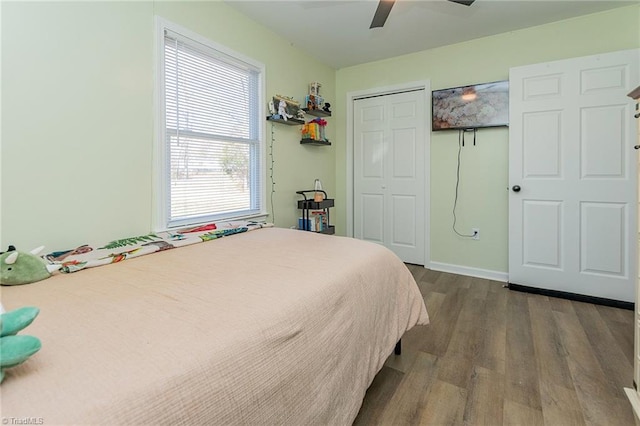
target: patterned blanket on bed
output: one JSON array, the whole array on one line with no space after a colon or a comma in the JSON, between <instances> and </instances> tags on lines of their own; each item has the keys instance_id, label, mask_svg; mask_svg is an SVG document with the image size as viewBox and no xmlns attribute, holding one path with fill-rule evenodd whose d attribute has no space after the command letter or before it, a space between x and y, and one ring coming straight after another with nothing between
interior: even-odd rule
<instances>
[{"instance_id":1,"label":"patterned blanket on bed","mask_svg":"<svg viewBox=\"0 0 640 426\"><path fill-rule=\"evenodd\" d=\"M148 254L170 249L212 240L265 227L272 227L274 224L245 221L236 221L219 224L213 223L201 226L173 231L168 231L130 237L112 241L99 248L88 244L83 245L73 249L53 252L42 257L49 263L61 265L60 271L66 273L75 272L87 268L114 263Z\"/></svg>"}]
</instances>

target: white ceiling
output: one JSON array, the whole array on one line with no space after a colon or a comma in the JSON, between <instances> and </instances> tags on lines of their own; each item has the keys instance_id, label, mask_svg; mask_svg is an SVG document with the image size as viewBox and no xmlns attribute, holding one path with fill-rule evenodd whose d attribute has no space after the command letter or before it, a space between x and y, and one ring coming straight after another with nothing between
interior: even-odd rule
<instances>
[{"instance_id":1,"label":"white ceiling","mask_svg":"<svg viewBox=\"0 0 640 426\"><path fill-rule=\"evenodd\" d=\"M224 0L227 4L279 34L293 45L305 50L322 62L336 69L506 32L634 4L639 1L595 0L477 0L469 7L444 0L397 0L383 28L369 29L378 1L374 0L339 1L335 0Z\"/></svg>"}]
</instances>

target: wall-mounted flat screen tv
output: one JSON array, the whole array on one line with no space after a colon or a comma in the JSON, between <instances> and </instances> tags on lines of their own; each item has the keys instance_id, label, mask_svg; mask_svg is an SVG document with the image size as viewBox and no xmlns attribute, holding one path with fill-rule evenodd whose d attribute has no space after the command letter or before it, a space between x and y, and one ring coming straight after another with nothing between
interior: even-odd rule
<instances>
[{"instance_id":1,"label":"wall-mounted flat screen tv","mask_svg":"<svg viewBox=\"0 0 640 426\"><path fill-rule=\"evenodd\" d=\"M432 91L432 131L440 130L465 129L508 126L509 94L509 81L499 81L488 83L457 87Z\"/></svg>"}]
</instances>

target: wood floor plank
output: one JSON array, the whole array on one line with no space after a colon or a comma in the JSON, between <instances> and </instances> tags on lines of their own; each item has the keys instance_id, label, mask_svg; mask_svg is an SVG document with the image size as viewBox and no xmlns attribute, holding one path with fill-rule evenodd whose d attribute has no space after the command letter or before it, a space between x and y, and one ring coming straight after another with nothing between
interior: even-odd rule
<instances>
[{"instance_id":1,"label":"wood floor plank","mask_svg":"<svg viewBox=\"0 0 640 426\"><path fill-rule=\"evenodd\" d=\"M449 289L437 315L433 318L430 317L431 322L429 326L429 331L428 338L421 342L420 350L433 355L440 356L445 354L449 345L457 319L462 309L464 301L464 289L455 287L455 283L451 284Z\"/></svg>"},{"instance_id":2,"label":"wood floor plank","mask_svg":"<svg viewBox=\"0 0 640 426\"><path fill-rule=\"evenodd\" d=\"M484 320L483 328L481 332L481 343L474 364L499 373L504 374L506 354L507 305L509 290L505 289L500 286L500 291L496 292L491 292L491 296L485 302L484 311L481 315ZM494 283L492 287L498 287Z\"/></svg>"},{"instance_id":3,"label":"wood floor plank","mask_svg":"<svg viewBox=\"0 0 640 426\"><path fill-rule=\"evenodd\" d=\"M475 277L471 277L470 284L469 288L471 297L477 298L478 299L485 300L488 298L489 292L492 286L489 280L482 279Z\"/></svg>"},{"instance_id":4,"label":"wood floor plank","mask_svg":"<svg viewBox=\"0 0 640 426\"><path fill-rule=\"evenodd\" d=\"M461 425L463 416L465 403L467 398L467 390L456 386L449 383L437 380L432 386L427 401L426 406L419 421L420 425Z\"/></svg>"},{"instance_id":5,"label":"wood floor plank","mask_svg":"<svg viewBox=\"0 0 640 426\"><path fill-rule=\"evenodd\" d=\"M503 426L533 426L544 425L544 418L541 409L534 409L527 405L520 404L505 397L503 408ZM565 425L557 425L561 426Z\"/></svg>"},{"instance_id":6,"label":"wood floor plank","mask_svg":"<svg viewBox=\"0 0 640 426\"><path fill-rule=\"evenodd\" d=\"M447 297L445 294L433 292L425 296L425 304L429 316L430 322L436 318L440 316L444 303Z\"/></svg>"},{"instance_id":7,"label":"wood floor plank","mask_svg":"<svg viewBox=\"0 0 640 426\"><path fill-rule=\"evenodd\" d=\"M454 275L456 278L457 283L461 288L470 289L471 287L472 282L474 278L470 276L458 276Z\"/></svg>"},{"instance_id":8,"label":"wood floor plank","mask_svg":"<svg viewBox=\"0 0 640 426\"><path fill-rule=\"evenodd\" d=\"M545 296L527 298L531 320L535 352L536 363L538 372L543 417L546 424L577 425L585 424L581 407L574 387L570 369L566 360L568 353L564 346L554 318L549 298Z\"/></svg>"},{"instance_id":9,"label":"wood floor plank","mask_svg":"<svg viewBox=\"0 0 640 426\"><path fill-rule=\"evenodd\" d=\"M593 353L599 362L602 369L611 386L611 392L622 398L626 398L622 387L633 387L633 377L627 373L633 369L632 365L625 356L596 307L592 304L578 302L574 302L574 309L590 343ZM610 362L611 359L618 359L621 361L614 363ZM634 332L631 327L629 332Z\"/></svg>"},{"instance_id":10,"label":"wood floor plank","mask_svg":"<svg viewBox=\"0 0 640 426\"><path fill-rule=\"evenodd\" d=\"M567 352L563 344L558 331L549 300L546 296L528 298L528 304L531 321L532 331L538 375L540 382L554 383L569 389L573 389L573 382L570 370L566 360Z\"/></svg>"},{"instance_id":11,"label":"wood floor plank","mask_svg":"<svg viewBox=\"0 0 640 426\"><path fill-rule=\"evenodd\" d=\"M507 309L506 321L508 325L507 330L505 374L505 393L511 401L535 410L541 410L541 402L539 390L537 370L535 360L535 354L528 303L529 294L514 292L509 295L510 299Z\"/></svg>"},{"instance_id":12,"label":"wood floor plank","mask_svg":"<svg viewBox=\"0 0 640 426\"><path fill-rule=\"evenodd\" d=\"M627 357L632 366L634 362L633 358L634 346L634 310L619 309L607 306L594 305L600 316L605 321L610 332Z\"/></svg>"},{"instance_id":13,"label":"wood floor plank","mask_svg":"<svg viewBox=\"0 0 640 426\"><path fill-rule=\"evenodd\" d=\"M611 424L622 425L633 424L633 413L629 403L611 392L611 385L604 373L598 360L593 352L588 338L576 314L572 314L561 312L554 312L554 317L568 353L567 360L573 380L574 385L583 413L584 418L586 423L596 425Z\"/></svg>"},{"instance_id":14,"label":"wood floor plank","mask_svg":"<svg viewBox=\"0 0 640 426\"><path fill-rule=\"evenodd\" d=\"M358 415L354 421L353 425L357 426L361 426L378 423L386 406L391 399L405 374L391 368L383 367L374 379L367 392L362 406Z\"/></svg>"},{"instance_id":15,"label":"wood floor plank","mask_svg":"<svg viewBox=\"0 0 640 426\"><path fill-rule=\"evenodd\" d=\"M633 324L622 323L613 321L607 321L607 324L612 335L627 358L630 365L634 365L634 338L635 332L633 329Z\"/></svg>"},{"instance_id":16,"label":"wood floor plank","mask_svg":"<svg viewBox=\"0 0 640 426\"><path fill-rule=\"evenodd\" d=\"M406 264L408 268L411 272L416 282L420 282L427 271L427 269L420 265L410 264Z\"/></svg>"},{"instance_id":17,"label":"wood floor plank","mask_svg":"<svg viewBox=\"0 0 640 426\"><path fill-rule=\"evenodd\" d=\"M438 378L461 388L467 388L472 374L473 362L478 353L482 342L483 328L486 317L482 315L485 301L476 299L473 292L468 289L462 289L460 293L465 302L455 324L446 354L440 361Z\"/></svg>"},{"instance_id":18,"label":"wood floor plank","mask_svg":"<svg viewBox=\"0 0 640 426\"><path fill-rule=\"evenodd\" d=\"M434 291L445 293L445 294L452 290L463 288L466 288L466 277L458 275L445 272L441 272L438 277L434 282L435 286Z\"/></svg>"},{"instance_id":19,"label":"wood floor plank","mask_svg":"<svg viewBox=\"0 0 640 426\"><path fill-rule=\"evenodd\" d=\"M492 293L496 293L505 290L507 290L507 285L506 283L493 280L486 280L489 284L489 292Z\"/></svg>"},{"instance_id":20,"label":"wood floor plank","mask_svg":"<svg viewBox=\"0 0 640 426\"><path fill-rule=\"evenodd\" d=\"M540 388L542 403L542 412L545 425L581 426L586 424L582 413L582 409L575 390L572 385L570 389L546 380L540 382Z\"/></svg>"},{"instance_id":21,"label":"wood floor plank","mask_svg":"<svg viewBox=\"0 0 640 426\"><path fill-rule=\"evenodd\" d=\"M476 366L473 370L468 390L468 394L463 417L464 426L489 425L498 426L502 425L503 421L504 378L504 374L482 367Z\"/></svg>"},{"instance_id":22,"label":"wood floor plank","mask_svg":"<svg viewBox=\"0 0 640 426\"><path fill-rule=\"evenodd\" d=\"M425 282L435 283L439 277L440 277L441 273L440 271L436 271L429 269L425 268L425 272L420 279L420 281Z\"/></svg>"},{"instance_id":23,"label":"wood floor plank","mask_svg":"<svg viewBox=\"0 0 640 426\"><path fill-rule=\"evenodd\" d=\"M393 425L391 424L404 425L417 424L422 416L424 408L425 408L432 383L436 380L438 357L426 353L420 352L415 359L413 367L404 376L391 399L384 409L381 416L378 424L385 425Z\"/></svg>"},{"instance_id":24,"label":"wood floor plank","mask_svg":"<svg viewBox=\"0 0 640 426\"><path fill-rule=\"evenodd\" d=\"M616 308L615 307L600 305L594 305L600 314L602 318L606 321L610 320L618 322L626 323L633 326L634 318L634 311L632 310Z\"/></svg>"},{"instance_id":25,"label":"wood floor plank","mask_svg":"<svg viewBox=\"0 0 640 426\"><path fill-rule=\"evenodd\" d=\"M444 292L439 292L437 286L434 282L424 281L426 280L420 280L422 281L417 281L418 287L421 293L422 294L426 296L432 293L447 294Z\"/></svg>"},{"instance_id":26,"label":"wood floor plank","mask_svg":"<svg viewBox=\"0 0 640 426\"><path fill-rule=\"evenodd\" d=\"M550 297L549 300L553 311L562 312L571 314L574 313L573 305L570 300Z\"/></svg>"}]
</instances>

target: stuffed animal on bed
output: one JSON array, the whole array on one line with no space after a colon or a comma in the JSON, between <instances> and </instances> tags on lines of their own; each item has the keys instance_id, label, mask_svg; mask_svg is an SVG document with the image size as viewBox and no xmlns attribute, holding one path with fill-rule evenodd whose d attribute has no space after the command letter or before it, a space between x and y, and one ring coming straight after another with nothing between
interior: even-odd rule
<instances>
[{"instance_id":1,"label":"stuffed animal on bed","mask_svg":"<svg viewBox=\"0 0 640 426\"><path fill-rule=\"evenodd\" d=\"M33 336L23 335L15 335L30 324L39 313L39 309L35 307L24 307L12 311L0 314L0 383L4 378L4 370L13 367L22 363L41 348L41 343L39 339Z\"/></svg>"},{"instance_id":2,"label":"stuffed animal on bed","mask_svg":"<svg viewBox=\"0 0 640 426\"><path fill-rule=\"evenodd\" d=\"M53 272L60 269L61 265L53 265L47 264L37 255L44 247L42 246L27 253L18 251L12 246L10 246L10 251L0 254L0 285L17 285L30 283L42 280L50 277Z\"/></svg>"}]
</instances>

